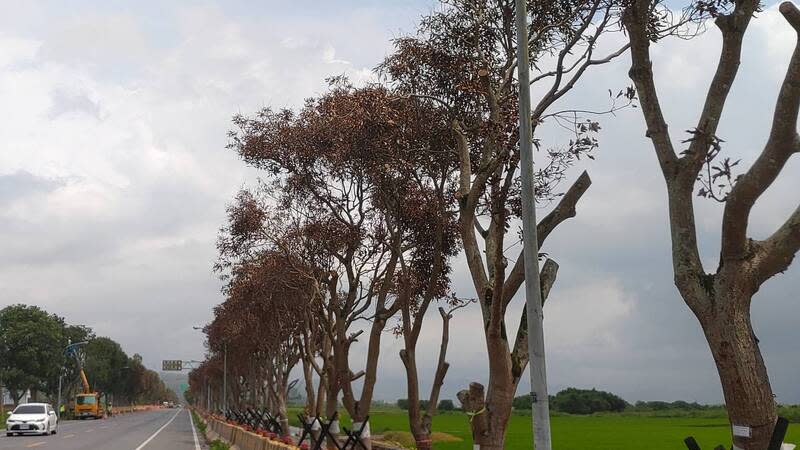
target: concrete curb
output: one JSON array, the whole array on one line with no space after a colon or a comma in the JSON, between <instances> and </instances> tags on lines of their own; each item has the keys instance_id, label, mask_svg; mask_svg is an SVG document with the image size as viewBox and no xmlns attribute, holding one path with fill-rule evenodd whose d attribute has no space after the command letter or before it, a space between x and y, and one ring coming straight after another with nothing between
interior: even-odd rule
<instances>
[{"instance_id":1,"label":"concrete curb","mask_svg":"<svg viewBox=\"0 0 800 450\"><path fill-rule=\"evenodd\" d=\"M212 417L205 417L198 413L205 422L206 426L206 430L205 437L208 443L212 442L217 439L224 442L230 446L231 450L296 450L298 447L271 440L256 433L248 431L241 427L229 424L219 419Z\"/></svg>"}]
</instances>

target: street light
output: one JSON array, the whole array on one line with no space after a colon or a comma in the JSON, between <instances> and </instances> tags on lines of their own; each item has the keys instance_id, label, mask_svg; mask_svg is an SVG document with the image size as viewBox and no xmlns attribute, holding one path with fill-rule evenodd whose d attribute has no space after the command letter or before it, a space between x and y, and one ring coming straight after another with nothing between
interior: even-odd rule
<instances>
[{"instance_id":1,"label":"street light","mask_svg":"<svg viewBox=\"0 0 800 450\"><path fill-rule=\"evenodd\" d=\"M227 342L223 339L223 411L227 411ZM205 327L193 326L192 328L195 330L203 330ZM210 397L208 401L210 402Z\"/></svg>"},{"instance_id":2,"label":"street light","mask_svg":"<svg viewBox=\"0 0 800 450\"><path fill-rule=\"evenodd\" d=\"M58 394L57 405L57 414L59 421L61 418L61 407L62 381L64 373L66 369L65 365L63 363L59 374ZM88 341L81 341L74 344L70 342L66 348L65 347L64 355L73 354L77 357L76 351L78 347L88 344ZM0 402L2 402L1 398Z\"/></svg>"},{"instance_id":3,"label":"street light","mask_svg":"<svg viewBox=\"0 0 800 450\"><path fill-rule=\"evenodd\" d=\"M516 0L515 4L517 35L517 68L519 84L519 133L523 235L526 306L527 310L529 365L531 384L531 392L534 448L538 450L552 450L546 374L544 337L542 324L543 320L538 261L538 242L534 190L531 112L530 98L528 17L526 0Z\"/></svg>"}]
</instances>

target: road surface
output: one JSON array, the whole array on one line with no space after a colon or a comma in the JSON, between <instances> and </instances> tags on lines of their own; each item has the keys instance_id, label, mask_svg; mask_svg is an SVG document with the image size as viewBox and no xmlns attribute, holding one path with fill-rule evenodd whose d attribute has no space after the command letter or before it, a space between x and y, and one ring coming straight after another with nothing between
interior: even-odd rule
<instances>
[{"instance_id":1,"label":"road surface","mask_svg":"<svg viewBox=\"0 0 800 450\"><path fill-rule=\"evenodd\" d=\"M58 434L49 436L33 436L29 435L6 437L4 429L0 437L0 449L79 450L200 450L206 447L198 443L203 441L194 428L189 411L184 409L163 409L154 411L126 414L103 420L65 421L59 425Z\"/></svg>"}]
</instances>

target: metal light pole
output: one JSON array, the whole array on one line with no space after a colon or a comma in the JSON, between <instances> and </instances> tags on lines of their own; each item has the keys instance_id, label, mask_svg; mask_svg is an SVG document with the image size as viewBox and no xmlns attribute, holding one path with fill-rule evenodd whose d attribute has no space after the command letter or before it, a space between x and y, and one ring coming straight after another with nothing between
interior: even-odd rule
<instances>
[{"instance_id":1,"label":"metal light pole","mask_svg":"<svg viewBox=\"0 0 800 450\"><path fill-rule=\"evenodd\" d=\"M59 421L61 418L62 389L62 381L66 367L62 364L59 376L58 392L57 405L57 414ZM74 343L69 343L64 352L65 355L71 354L75 356L77 361L78 359L77 351L76 349L81 346L88 344L88 341L83 341L72 344Z\"/></svg>"},{"instance_id":2,"label":"metal light pole","mask_svg":"<svg viewBox=\"0 0 800 450\"><path fill-rule=\"evenodd\" d=\"M223 341L224 345L224 360L223 383L223 409L227 410L226 392L227 394L227 343ZM211 386L210 379L206 376L207 411L211 412ZM192 328L195 330L204 330L204 327L200 326L193 326ZM193 363L200 361L189 361Z\"/></svg>"},{"instance_id":3,"label":"metal light pole","mask_svg":"<svg viewBox=\"0 0 800 450\"><path fill-rule=\"evenodd\" d=\"M63 366L62 369L59 374L58 390L57 405L56 412L57 410L57 416L60 421L61 417L61 402L62 386L63 370Z\"/></svg>"},{"instance_id":4,"label":"metal light pole","mask_svg":"<svg viewBox=\"0 0 800 450\"><path fill-rule=\"evenodd\" d=\"M526 305L527 309L528 339L534 445L535 450L551 450L551 443L549 409L549 400L547 391L542 304L539 275L537 227L533 178L532 128L531 119L528 32L526 0L516 0L517 54L517 66L519 86L519 133L522 191L522 210Z\"/></svg>"}]
</instances>

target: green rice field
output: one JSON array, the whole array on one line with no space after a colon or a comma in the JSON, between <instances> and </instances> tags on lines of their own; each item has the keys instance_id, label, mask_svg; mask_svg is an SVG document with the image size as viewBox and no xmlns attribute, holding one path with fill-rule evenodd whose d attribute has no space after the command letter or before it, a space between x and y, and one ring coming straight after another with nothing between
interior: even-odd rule
<instances>
[{"instance_id":1,"label":"green rice field","mask_svg":"<svg viewBox=\"0 0 800 450\"><path fill-rule=\"evenodd\" d=\"M721 443L730 448L730 438L727 420L720 413L697 417L659 417L654 414L627 414L623 413L585 416L557 415L552 417L553 448L560 450L646 450L686 450L683 439L688 436L694 436L703 449L712 449ZM434 448L443 450L472 449L467 415L457 412L440 414L434 418L434 431L446 433L458 439L450 442L436 442ZM394 432L408 431L407 412L397 409L383 409L372 413L370 420L373 434L403 434ZM506 450L531 449L531 415L515 414L511 419L506 440ZM800 424L790 424L786 442L800 443ZM349 425L349 419L345 416L342 420L345 426ZM293 409L290 413L293 418L300 410ZM292 422L297 425L296 417Z\"/></svg>"}]
</instances>

